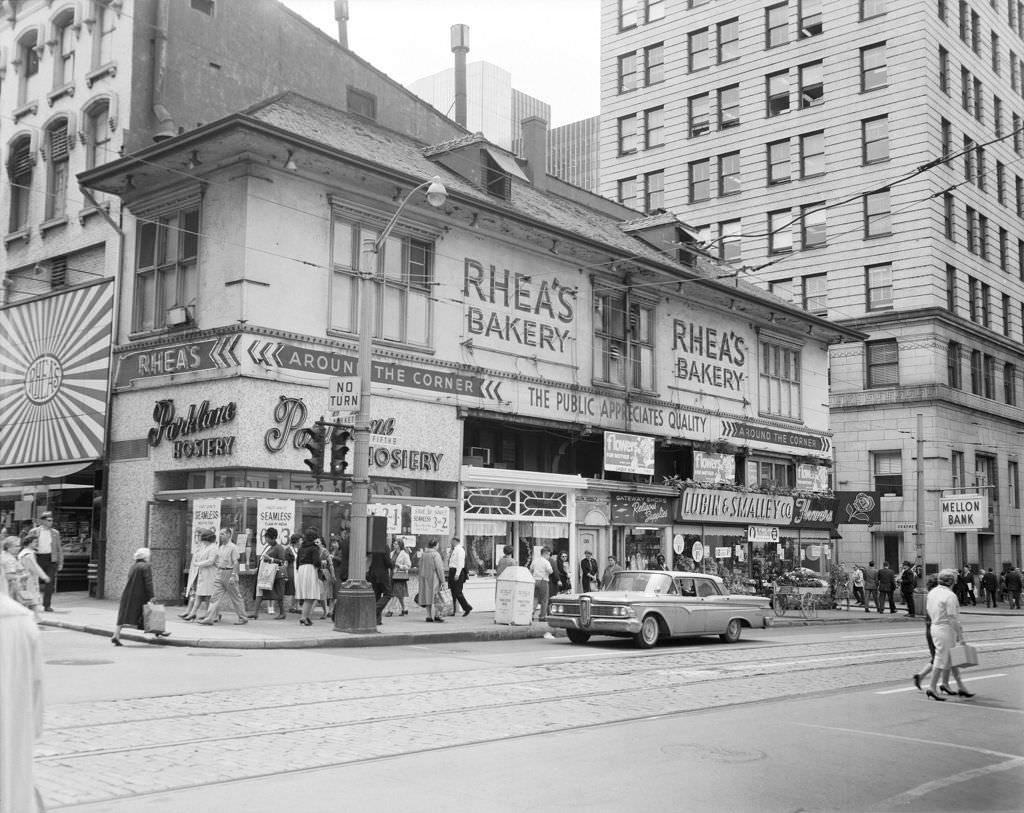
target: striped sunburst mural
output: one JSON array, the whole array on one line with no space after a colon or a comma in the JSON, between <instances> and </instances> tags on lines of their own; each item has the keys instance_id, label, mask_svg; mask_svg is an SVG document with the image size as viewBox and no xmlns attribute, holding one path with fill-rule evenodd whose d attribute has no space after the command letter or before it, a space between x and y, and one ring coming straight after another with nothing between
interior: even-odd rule
<instances>
[{"instance_id":1,"label":"striped sunburst mural","mask_svg":"<svg viewBox=\"0 0 1024 813\"><path fill-rule=\"evenodd\" d=\"M108 281L0 309L0 467L88 460L102 456L108 380L112 317L113 284Z\"/></svg>"}]
</instances>

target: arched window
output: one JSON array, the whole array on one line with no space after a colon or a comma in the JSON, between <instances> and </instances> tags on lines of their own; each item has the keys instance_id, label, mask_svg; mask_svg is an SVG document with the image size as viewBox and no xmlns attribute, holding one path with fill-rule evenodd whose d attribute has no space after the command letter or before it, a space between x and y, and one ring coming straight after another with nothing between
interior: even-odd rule
<instances>
[{"instance_id":1,"label":"arched window","mask_svg":"<svg viewBox=\"0 0 1024 813\"><path fill-rule=\"evenodd\" d=\"M19 106L24 105L38 97L39 93L39 30L34 28L25 32L18 41L19 87L18 102Z\"/></svg>"},{"instance_id":2,"label":"arched window","mask_svg":"<svg viewBox=\"0 0 1024 813\"><path fill-rule=\"evenodd\" d=\"M46 129L46 156L48 165L45 216L46 221L64 217L66 213L67 191L69 172L69 153L71 142L67 118L63 118L56 121Z\"/></svg>"},{"instance_id":3,"label":"arched window","mask_svg":"<svg viewBox=\"0 0 1024 813\"><path fill-rule=\"evenodd\" d=\"M54 55L53 90L59 89L74 82L75 60L77 37L74 9L68 8L60 13L53 21Z\"/></svg>"},{"instance_id":4,"label":"arched window","mask_svg":"<svg viewBox=\"0 0 1024 813\"><path fill-rule=\"evenodd\" d=\"M33 153L30 137L26 135L11 144L7 168L11 191L11 197L8 232L15 232L27 228L29 221L29 206L31 193L33 170Z\"/></svg>"}]
</instances>

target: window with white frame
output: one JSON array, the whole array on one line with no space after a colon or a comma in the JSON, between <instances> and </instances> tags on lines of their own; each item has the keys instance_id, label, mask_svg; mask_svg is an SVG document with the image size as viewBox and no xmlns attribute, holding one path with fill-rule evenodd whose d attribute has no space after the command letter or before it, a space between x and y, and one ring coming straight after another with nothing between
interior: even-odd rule
<instances>
[{"instance_id":1,"label":"window with white frame","mask_svg":"<svg viewBox=\"0 0 1024 813\"><path fill-rule=\"evenodd\" d=\"M8 232L16 232L26 228L29 223L29 219L33 174L34 159L30 136L26 135L11 143L7 168L10 184L10 194Z\"/></svg>"},{"instance_id":2,"label":"window with white frame","mask_svg":"<svg viewBox=\"0 0 1024 813\"><path fill-rule=\"evenodd\" d=\"M737 194L741 191L740 156L739 151L720 155L718 159L719 169L719 196L727 196Z\"/></svg>"},{"instance_id":3,"label":"window with white frame","mask_svg":"<svg viewBox=\"0 0 1024 813\"><path fill-rule=\"evenodd\" d=\"M710 63L710 56L708 38L708 31L706 28L688 33L688 68L690 72L698 71L709 67Z\"/></svg>"},{"instance_id":4,"label":"window with white frame","mask_svg":"<svg viewBox=\"0 0 1024 813\"><path fill-rule=\"evenodd\" d=\"M104 0L97 0L94 5L96 18L93 29L94 39L94 48L92 62L93 69L108 65L113 61L114 48L114 40L117 18L117 12L112 5Z\"/></svg>"},{"instance_id":5,"label":"window with white frame","mask_svg":"<svg viewBox=\"0 0 1024 813\"><path fill-rule=\"evenodd\" d=\"M880 492L885 496L903 497L902 459L901 451L878 451L871 453L873 470L873 490Z\"/></svg>"},{"instance_id":6,"label":"window with white frame","mask_svg":"<svg viewBox=\"0 0 1024 813\"><path fill-rule=\"evenodd\" d=\"M823 30L822 15L822 0L799 0L799 20L798 24L799 38L807 38L821 34Z\"/></svg>"},{"instance_id":7,"label":"window with white frame","mask_svg":"<svg viewBox=\"0 0 1024 813\"><path fill-rule=\"evenodd\" d=\"M801 163L801 178L807 178L825 173L825 137L823 131L800 135Z\"/></svg>"},{"instance_id":8,"label":"window with white frame","mask_svg":"<svg viewBox=\"0 0 1024 813\"><path fill-rule=\"evenodd\" d=\"M732 85L718 90L718 123L719 129L726 129L739 126L740 122L740 111L739 85Z\"/></svg>"},{"instance_id":9,"label":"window with white frame","mask_svg":"<svg viewBox=\"0 0 1024 813\"><path fill-rule=\"evenodd\" d=\"M866 388L877 388L899 386L899 358L898 345L895 339L878 340L865 343L866 363Z\"/></svg>"},{"instance_id":10,"label":"window with white frame","mask_svg":"<svg viewBox=\"0 0 1024 813\"><path fill-rule=\"evenodd\" d=\"M765 9L765 48L771 48L786 44L788 40L788 10L787 3L783 2L769 7Z\"/></svg>"},{"instance_id":11,"label":"window with white frame","mask_svg":"<svg viewBox=\"0 0 1024 813\"><path fill-rule=\"evenodd\" d=\"M766 116L771 117L787 112L790 108L790 92L788 71L780 71L766 76Z\"/></svg>"},{"instance_id":12,"label":"window with white frame","mask_svg":"<svg viewBox=\"0 0 1024 813\"><path fill-rule=\"evenodd\" d=\"M430 346L432 311L430 293L433 280L433 243L417 237L392 233L377 254L378 267L373 270L372 284L376 287L375 312L369 315L373 320L373 337L381 340L419 347ZM330 325L332 330L353 334L360 330L360 316L358 309L358 274L366 243L379 239L379 233L375 227L335 216L333 227L331 314Z\"/></svg>"},{"instance_id":13,"label":"window with white frame","mask_svg":"<svg viewBox=\"0 0 1024 813\"><path fill-rule=\"evenodd\" d=\"M774 184L789 182L791 178L790 145L789 138L767 144L767 172L769 185Z\"/></svg>"},{"instance_id":14,"label":"window with white frame","mask_svg":"<svg viewBox=\"0 0 1024 813\"><path fill-rule=\"evenodd\" d=\"M975 473L976 487L984 489L989 496L992 503L999 502L998 484L996 458L990 455L975 453Z\"/></svg>"},{"instance_id":15,"label":"window with white frame","mask_svg":"<svg viewBox=\"0 0 1024 813\"><path fill-rule=\"evenodd\" d=\"M890 206L890 193L887 188L876 192L865 194L863 198L864 204L864 221L865 237L870 238L890 235L892 232Z\"/></svg>"},{"instance_id":16,"label":"window with white frame","mask_svg":"<svg viewBox=\"0 0 1024 813\"><path fill-rule=\"evenodd\" d=\"M71 8L60 14L54 21L54 31L56 46L54 57L53 80L53 88L57 89L74 82L75 66L75 49L77 41L77 35L73 26L74 20L74 12Z\"/></svg>"},{"instance_id":17,"label":"window with white frame","mask_svg":"<svg viewBox=\"0 0 1024 813\"><path fill-rule=\"evenodd\" d=\"M823 83L823 61L817 61L800 66L799 71L799 105L800 109L819 106L825 102Z\"/></svg>"},{"instance_id":18,"label":"window with white frame","mask_svg":"<svg viewBox=\"0 0 1024 813\"><path fill-rule=\"evenodd\" d=\"M864 164L869 164L889 160L889 154L888 117L884 115L862 121L862 160Z\"/></svg>"},{"instance_id":19,"label":"window with white frame","mask_svg":"<svg viewBox=\"0 0 1024 813\"><path fill-rule=\"evenodd\" d=\"M964 452L956 450L951 450L951 485L952 489L962 489L966 487L965 472L965 457Z\"/></svg>"},{"instance_id":20,"label":"window with white frame","mask_svg":"<svg viewBox=\"0 0 1024 813\"><path fill-rule=\"evenodd\" d=\"M664 43L658 43L644 49L644 61L645 85L650 86L664 81Z\"/></svg>"},{"instance_id":21,"label":"window with white frame","mask_svg":"<svg viewBox=\"0 0 1024 813\"><path fill-rule=\"evenodd\" d=\"M891 263L882 263L865 267L865 281L867 296L867 310L885 310L893 308L893 291L892 268Z\"/></svg>"},{"instance_id":22,"label":"window with white frame","mask_svg":"<svg viewBox=\"0 0 1024 813\"><path fill-rule=\"evenodd\" d=\"M719 224L719 258L724 261L738 262L741 258L742 250L742 240L741 219L724 221Z\"/></svg>"},{"instance_id":23,"label":"window with white frame","mask_svg":"<svg viewBox=\"0 0 1024 813\"><path fill-rule=\"evenodd\" d=\"M171 310L194 307L198 289L198 260L200 212L199 201L195 200L155 213L138 215L136 227L136 253L133 327L135 331L156 330L182 323L168 316Z\"/></svg>"},{"instance_id":24,"label":"window with white frame","mask_svg":"<svg viewBox=\"0 0 1024 813\"><path fill-rule=\"evenodd\" d=\"M645 111L644 117L645 149L661 146L665 144L664 106L659 106Z\"/></svg>"},{"instance_id":25,"label":"window with white frame","mask_svg":"<svg viewBox=\"0 0 1024 813\"><path fill-rule=\"evenodd\" d=\"M658 170L644 174L644 211L648 213L664 208L664 171Z\"/></svg>"},{"instance_id":26,"label":"window with white frame","mask_svg":"<svg viewBox=\"0 0 1024 813\"><path fill-rule=\"evenodd\" d=\"M631 91L637 88L637 58L635 53L630 53L619 56L618 61L618 88L620 93Z\"/></svg>"},{"instance_id":27,"label":"window with white frame","mask_svg":"<svg viewBox=\"0 0 1024 813\"><path fill-rule=\"evenodd\" d=\"M861 90L866 92L885 87L887 83L887 68L886 43L875 44L861 49Z\"/></svg>"},{"instance_id":28,"label":"window with white frame","mask_svg":"<svg viewBox=\"0 0 1024 813\"><path fill-rule=\"evenodd\" d=\"M623 30L635 27L638 23L638 0L619 0L619 29Z\"/></svg>"},{"instance_id":29,"label":"window with white frame","mask_svg":"<svg viewBox=\"0 0 1024 813\"><path fill-rule=\"evenodd\" d=\"M740 57L739 34L739 24L738 17L718 23L717 28L717 62L722 63L736 59Z\"/></svg>"},{"instance_id":30,"label":"window with white frame","mask_svg":"<svg viewBox=\"0 0 1024 813\"><path fill-rule=\"evenodd\" d=\"M768 212L768 238L770 254L778 254L791 252L793 248L793 218L790 208Z\"/></svg>"},{"instance_id":31,"label":"window with white frame","mask_svg":"<svg viewBox=\"0 0 1024 813\"><path fill-rule=\"evenodd\" d=\"M706 200L710 198L710 158L689 163L689 200L691 203Z\"/></svg>"},{"instance_id":32,"label":"window with white frame","mask_svg":"<svg viewBox=\"0 0 1024 813\"><path fill-rule=\"evenodd\" d=\"M827 234L826 211L824 203L819 202L805 205L801 207L801 227L802 247L805 249L821 247L827 245Z\"/></svg>"},{"instance_id":33,"label":"window with white frame","mask_svg":"<svg viewBox=\"0 0 1024 813\"><path fill-rule=\"evenodd\" d=\"M46 155L48 165L45 210L45 219L50 220L63 217L66 212L67 191L69 176L69 151L73 135L68 132L68 119L61 119L48 127L45 133L47 146Z\"/></svg>"},{"instance_id":34,"label":"window with white frame","mask_svg":"<svg viewBox=\"0 0 1024 813\"><path fill-rule=\"evenodd\" d=\"M816 274L803 277L803 306L806 311L816 314L825 314L827 310L827 274Z\"/></svg>"},{"instance_id":35,"label":"window with white frame","mask_svg":"<svg viewBox=\"0 0 1024 813\"><path fill-rule=\"evenodd\" d=\"M710 94L704 93L689 98L688 104L689 136L694 137L710 133Z\"/></svg>"},{"instance_id":36,"label":"window with white frame","mask_svg":"<svg viewBox=\"0 0 1024 813\"><path fill-rule=\"evenodd\" d=\"M644 391L654 391L654 307L645 303L630 302L628 308L625 294L596 294L594 299L595 315L594 319L595 329L593 376L596 382L616 386L628 386L632 389Z\"/></svg>"},{"instance_id":37,"label":"window with white frame","mask_svg":"<svg viewBox=\"0 0 1024 813\"><path fill-rule=\"evenodd\" d=\"M39 33L37 29L33 28L24 33L18 41L17 45L18 73L19 82L18 91L18 105L24 105L38 98L41 89L40 84L40 52L43 44L39 42Z\"/></svg>"},{"instance_id":38,"label":"window with white frame","mask_svg":"<svg viewBox=\"0 0 1024 813\"><path fill-rule=\"evenodd\" d=\"M636 152L637 148L637 114L631 114L618 118L618 149L619 155L624 155Z\"/></svg>"},{"instance_id":39,"label":"window with white frame","mask_svg":"<svg viewBox=\"0 0 1024 813\"><path fill-rule=\"evenodd\" d=\"M646 11L645 18L647 23L651 23L663 19L665 15L665 0L647 0L646 5Z\"/></svg>"},{"instance_id":40,"label":"window with white frame","mask_svg":"<svg viewBox=\"0 0 1024 813\"><path fill-rule=\"evenodd\" d=\"M759 396L759 413L763 415L799 420L802 414L801 381L801 351L786 344L765 340L760 340Z\"/></svg>"},{"instance_id":41,"label":"window with white frame","mask_svg":"<svg viewBox=\"0 0 1024 813\"><path fill-rule=\"evenodd\" d=\"M617 182L617 201L622 204L629 207L636 207L637 187L636 177L621 179Z\"/></svg>"}]
</instances>

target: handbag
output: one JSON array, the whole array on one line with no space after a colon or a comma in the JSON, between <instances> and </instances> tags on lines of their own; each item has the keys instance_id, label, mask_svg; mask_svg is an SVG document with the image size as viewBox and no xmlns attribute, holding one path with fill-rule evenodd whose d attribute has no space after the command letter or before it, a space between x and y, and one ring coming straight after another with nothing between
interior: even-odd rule
<instances>
[{"instance_id":1,"label":"handbag","mask_svg":"<svg viewBox=\"0 0 1024 813\"><path fill-rule=\"evenodd\" d=\"M165 609L163 605L148 603L143 607L143 622L144 632L161 634L166 631L166 620Z\"/></svg>"},{"instance_id":2,"label":"handbag","mask_svg":"<svg viewBox=\"0 0 1024 813\"><path fill-rule=\"evenodd\" d=\"M258 568L257 575L257 590L272 590L275 579L278 573L279 565L273 562L261 561Z\"/></svg>"},{"instance_id":3,"label":"handbag","mask_svg":"<svg viewBox=\"0 0 1024 813\"><path fill-rule=\"evenodd\" d=\"M442 585L435 596L434 603L435 610L442 615L446 615L451 614L454 610L454 604L452 594L450 588L446 585Z\"/></svg>"},{"instance_id":4,"label":"handbag","mask_svg":"<svg viewBox=\"0 0 1024 813\"><path fill-rule=\"evenodd\" d=\"M954 646L951 650L951 666L956 667L965 667L978 665L979 661L976 648L965 643Z\"/></svg>"},{"instance_id":5,"label":"handbag","mask_svg":"<svg viewBox=\"0 0 1024 813\"><path fill-rule=\"evenodd\" d=\"M392 581L404 581L410 579L410 574L408 570L395 570L392 574Z\"/></svg>"}]
</instances>

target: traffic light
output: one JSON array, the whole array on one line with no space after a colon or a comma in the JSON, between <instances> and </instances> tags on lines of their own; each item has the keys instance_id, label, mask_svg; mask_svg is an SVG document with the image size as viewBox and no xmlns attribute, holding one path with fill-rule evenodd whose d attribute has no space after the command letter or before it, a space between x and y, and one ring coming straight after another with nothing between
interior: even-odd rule
<instances>
[{"instance_id":1,"label":"traffic light","mask_svg":"<svg viewBox=\"0 0 1024 813\"><path fill-rule=\"evenodd\" d=\"M351 434L342 424L336 423L332 428L330 440L331 453L330 464L330 472L333 478L338 478L344 476L348 467L347 455L349 450L348 444Z\"/></svg>"},{"instance_id":2,"label":"traffic light","mask_svg":"<svg viewBox=\"0 0 1024 813\"><path fill-rule=\"evenodd\" d=\"M311 455L303 461L310 470L318 481L325 471L326 429L322 423L316 421L312 426L306 429L307 441L302 445Z\"/></svg>"}]
</instances>

